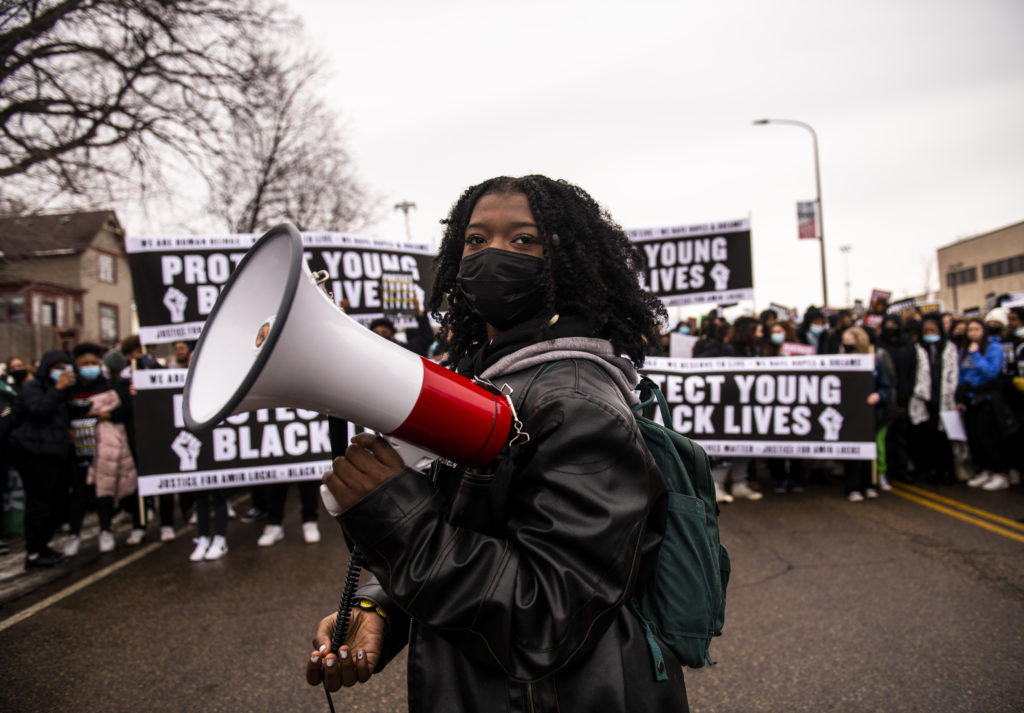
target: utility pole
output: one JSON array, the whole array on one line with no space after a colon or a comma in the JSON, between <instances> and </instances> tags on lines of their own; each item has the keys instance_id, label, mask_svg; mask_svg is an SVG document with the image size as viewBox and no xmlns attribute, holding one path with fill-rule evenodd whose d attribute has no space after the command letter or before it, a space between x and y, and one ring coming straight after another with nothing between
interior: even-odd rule
<instances>
[{"instance_id":1,"label":"utility pole","mask_svg":"<svg viewBox=\"0 0 1024 713\"><path fill-rule=\"evenodd\" d=\"M844 274L846 293L846 307L852 307L848 263L848 254L850 251L852 246L848 244L839 246L839 250L843 254L844 260Z\"/></svg>"},{"instance_id":2,"label":"utility pole","mask_svg":"<svg viewBox=\"0 0 1024 713\"><path fill-rule=\"evenodd\" d=\"M394 210L398 211L399 210L404 212L407 241L412 242L410 222L409 221L409 210L416 208L416 203L408 201L404 201L396 204L395 203Z\"/></svg>"},{"instance_id":3,"label":"utility pole","mask_svg":"<svg viewBox=\"0 0 1024 713\"><path fill-rule=\"evenodd\" d=\"M812 136L816 192L816 198L817 216L820 246L821 274L822 280L823 302L822 307L828 307L828 294L825 255L823 215L822 209L817 134L810 125L800 121L783 119L760 119L754 121L753 125L784 124L798 126L808 130Z\"/></svg>"}]
</instances>

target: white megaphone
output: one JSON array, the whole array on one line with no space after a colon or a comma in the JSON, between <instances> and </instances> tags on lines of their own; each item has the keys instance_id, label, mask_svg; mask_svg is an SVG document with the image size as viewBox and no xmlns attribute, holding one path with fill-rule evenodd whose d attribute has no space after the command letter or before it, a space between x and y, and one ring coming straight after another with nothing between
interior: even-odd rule
<instances>
[{"instance_id":1,"label":"white megaphone","mask_svg":"<svg viewBox=\"0 0 1024 713\"><path fill-rule=\"evenodd\" d=\"M312 410L345 419L417 446L465 466L480 467L492 461L509 439L514 420L510 400L367 330L341 311L317 284L304 260L301 236L291 224L282 224L265 233L247 252L227 282L204 327L185 379L183 406L185 425L193 431L209 428L232 414L263 408L290 407Z\"/></svg>"}]
</instances>

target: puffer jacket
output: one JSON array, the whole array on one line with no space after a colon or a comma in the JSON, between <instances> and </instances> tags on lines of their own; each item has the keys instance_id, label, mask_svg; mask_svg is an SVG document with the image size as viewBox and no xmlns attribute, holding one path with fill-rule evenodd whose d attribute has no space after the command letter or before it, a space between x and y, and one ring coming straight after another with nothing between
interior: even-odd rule
<instances>
[{"instance_id":1,"label":"puffer jacket","mask_svg":"<svg viewBox=\"0 0 1024 713\"><path fill-rule=\"evenodd\" d=\"M14 404L14 414L17 425L10 435L10 445L17 451L33 455L70 456L71 440L69 432L70 416L68 405L68 390L58 390L49 375L50 368L62 362L70 365L71 359L65 352L55 350L44 353L34 380L25 382Z\"/></svg>"},{"instance_id":2,"label":"puffer jacket","mask_svg":"<svg viewBox=\"0 0 1024 713\"><path fill-rule=\"evenodd\" d=\"M96 444L95 454L88 470L87 483L95 485L97 497L112 497L117 501L133 493L137 486L137 471L131 452L124 424L108 420L100 420L95 424ZM121 407L121 400L114 388L90 396L93 411L112 412Z\"/></svg>"},{"instance_id":3,"label":"puffer jacket","mask_svg":"<svg viewBox=\"0 0 1024 713\"><path fill-rule=\"evenodd\" d=\"M521 390L528 379L535 376L517 412L531 438L527 444L503 453L487 472L464 472L448 466L435 466L432 479L406 468L339 516L346 534L362 550L375 577L359 594L377 601L390 616L381 667L408 643L409 711L614 712L688 711L682 668L663 644L670 680L658 682L642 626L628 608L629 595L649 578L664 531L667 502L663 481L640 436L621 384L625 379L608 367L610 346L604 341L606 357L574 358L562 348L541 356L535 343L520 370L490 378L497 387L507 383ZM562 359L542 372L537 362Z\"/></svg>"}]
</instances>

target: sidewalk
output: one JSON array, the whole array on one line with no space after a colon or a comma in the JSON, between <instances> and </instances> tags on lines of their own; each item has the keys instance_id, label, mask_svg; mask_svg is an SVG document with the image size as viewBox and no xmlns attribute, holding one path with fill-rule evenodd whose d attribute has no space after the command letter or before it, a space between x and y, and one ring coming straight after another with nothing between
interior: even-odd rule
<instances>
[{"instance_id":1,"label":"sidewalk","mask_svg":"<svg viewBox=\"0 0 1024 713\"><path fill-rule=\"evenodd\" d=\"M112 553L99 553L98 548L99 523L96 513L87 513L82 526L80 551L75 557L67 559L65 563L49 569L25 570L25 539L22 533L7 534L3 539L10 546L10 553L0 556L0 607L13 600L19 598L48 583L69 575L84 565L92 564L102 557L113 558L119 551L136 549L124 543L131 528L131 516L125 512L118 512L112 522L112 530L118 545ZM59 530L50 541L49 546L57 552L62 552L64 544L70 535ZM143 544L159 541L159 529L156 523L150 521Z\"/></svg>"}]
</instances>

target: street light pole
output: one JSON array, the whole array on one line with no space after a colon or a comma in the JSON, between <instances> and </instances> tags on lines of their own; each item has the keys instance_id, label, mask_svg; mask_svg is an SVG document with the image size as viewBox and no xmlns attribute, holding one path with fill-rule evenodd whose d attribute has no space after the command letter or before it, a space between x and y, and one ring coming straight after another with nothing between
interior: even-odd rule
<instances>
[{"instance_id":1,"label":"street light pole","mask_svg":"<svg viewBox=\"0 0 1024 713\"><path fill-rule=\"evenodd\" d=\"M958 262L948 266L947 271L947 284L953 289L954 310L955 314L959 312L958 303L958 296L957 292L959 272L957 272L963 268L963 262Z\"/></svg>"},{"instance_id":2,"label":"street light pole","mask_svg":"<svg viewBox=\"0 0 1024 713\"><path fill-rule=\"evenodd\" d=\"M412 241L410 224L409 219L409 210L416 208L416 203L408 201L405 201L395 204L394 209L396 211L400 210L404 213L407 239L410 243Z\"/></svg>"},{"instance_id":3,"label":"street light pole","mask_svg":"<svg viewBox=\"0 0 1024 713\"><path fill-rule=\"evenodd\" d=\"M822 285L823 295L823 307L828 306L828 294L825 256L823 215L821 197L817 134L809 124L795 120L777 119L760 119L754 121L753 125L784 124L798 126L808 130L812 136L816 191L816 201L819 235Z\"/></svg>"},{"instance_id":4,"label":"street light pole","mask_svg":"<svg viewBox=\"0 0 1024 713\"><path fill-rule=\"evenodd\" d=\"M846 307L852 307L848 266L848 254L853 246L847 244L839 246L839 250L843 254L844 260L844 274L846 294Z\"/></svg>"}]
</instances>

